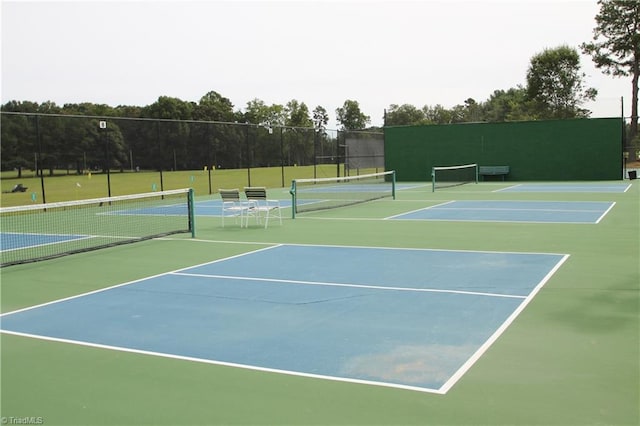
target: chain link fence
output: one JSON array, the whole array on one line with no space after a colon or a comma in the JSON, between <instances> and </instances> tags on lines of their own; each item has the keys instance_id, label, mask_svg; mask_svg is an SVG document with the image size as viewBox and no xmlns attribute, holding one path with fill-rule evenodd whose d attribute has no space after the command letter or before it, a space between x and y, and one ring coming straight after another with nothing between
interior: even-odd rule
<instances>
[{"instance_id":1,"label":"chain link fence","mask_svg":"<svg viewBox=\"0 0 640 426\"><path fill-rule=\"evenodd\" d=\"M280 168L279 182L272 182L284 187L294 178L332 177L359 173L361 169L384 168L383 132L347 132L332 130L283 126L270 127L256 124L113 117L105 117L1 112L1 168L3 178L21 178L26 175L37 176L42 180L42 199L46 202L46 179L59 175L106 175L109 195L117 181L111 182L110 176L119 173L157 173L154 189L161 190L168 189L163 175L168 172L191 171L207 172L209 181L208 194L215 192L215 185L211 185L211 172L228 170L243 173L246 186L264 183L251 179L265 169ZM115 188L115 192L122 194L128 193L125 188ZM377 144L376 150L360 146Z\"/></svg>"}]
</instances>

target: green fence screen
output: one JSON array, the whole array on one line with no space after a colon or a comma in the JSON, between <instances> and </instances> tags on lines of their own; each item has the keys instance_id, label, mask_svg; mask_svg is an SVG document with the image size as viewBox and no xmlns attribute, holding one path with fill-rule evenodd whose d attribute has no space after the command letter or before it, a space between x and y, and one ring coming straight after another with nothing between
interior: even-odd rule
<instances>
[{"instance_id":1,"label":"green fence screen","mask_svg":"<svg viewBox=\"0 0 640 426\"><path fill-rule=\"evenodd\" d=\"M398 181L429 181L432 167L476 163L481 166L509 166L510 170L507 180L621 180L623 172L622 147L623 121L619 118L602 118L547 121L492 123L476 123L391 127L385 127L385 170L396 170Z\"/></svg>"}]
</instances>

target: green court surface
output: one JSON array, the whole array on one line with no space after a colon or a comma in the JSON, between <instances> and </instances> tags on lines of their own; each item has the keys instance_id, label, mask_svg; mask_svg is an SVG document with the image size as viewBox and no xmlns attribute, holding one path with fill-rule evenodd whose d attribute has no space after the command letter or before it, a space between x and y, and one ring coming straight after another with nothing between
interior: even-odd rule
<instances>
[{"instance_id":1,"label":"green court surface","mask_svg":"<svg viewBox=\"0 0 640 426\"><path fill-rule=\"evenodd\" d=\"M1 306L4 313L279 244L295 244L434 249L443 250L566 254L570 255L511 324L458 381L444 394L430 393L238 368L12 335L1 333L1 414L3 424L88 425L468 425L635 425L640 424L640 185L635 180L625 192L522 192L498 191L511 185L502 182L473 184L431 192L430 184L411 186L398 192L396 200L384 199L348 207L300 214L294 221L286 208L282 227L274 220L266 229L253 223L245 229L229 220L223 229L220 217L196 216L196 239L186 234L1 269ZM598 223L530 223L471 220L392 220L384 219L452 201L504 201L599 202L614 203ZM288 200L288 189L270 189L270 196ZM601 182L597 185L619 185L623 182Z\"/></svg>"}]
</instances>

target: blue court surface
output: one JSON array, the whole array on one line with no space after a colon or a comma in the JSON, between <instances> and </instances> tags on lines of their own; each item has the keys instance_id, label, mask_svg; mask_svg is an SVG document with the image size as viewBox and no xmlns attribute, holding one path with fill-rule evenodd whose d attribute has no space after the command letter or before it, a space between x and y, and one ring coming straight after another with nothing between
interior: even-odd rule
<instances>
[{"instance_id":1,"label":"blue court surface","mask_svg":"<svg viewBox=\"0 0 640 426\"><path fill-rule=\"evenodd\" d=\"M147 215L151 216L156 215L161 216L174 215L179 216L187 214L187 206L183 203L178 204L134 209L126 209L105 213L112 215ZM372 188L379 188L380 184L364 184L362 185L338 185L334 187L328 186L306 188L300 191L311 193L319 193L358 192L366 192ZM211 199L204 201L195 201L194 206L196 216L205 216L222 217L222 200L218 199ZM427 186L424 184L396 184L396 190L414 189ZM291 198L279 200L279 206L283 209L292 207ZM309 199L305 200L299 199L298 204L310 204L325 201L322 199Z\"/></svg>"},{"instance_id":2,"label":"blue court surface","mask_svg":"<svg viewBox=\"0 0 640 426\"><path fill-rule=\"evenodd\" d=\"M331 193L374 192L380 192L380 190L383 185L380 183L363 183L361 184L346 184L328 185L302 186L298 187L297 191L307 193ZM395 188L397 190L403 190L421 188L429 185L422 183L396 183ZM389 191L391 190L390 184L387 184Z\"/></svg>"},{"instance_id":3,"label":"blue court surface","mask_svg":"<svg viewBox=\"0 0 640 426\"><path fill-rule=\"evenodd\" d=\"M135 215L164 216L171 215L182 216L187 214L187 206L181 203L180 204L122 210L108 213L106 214L125 215ZM374 184L368 185L364 184L362 185L342 185L305 188L304 192L315 193L329 193L344 192L348 191L353 192L366 192L372 188L378 190L379 184ZM222 216L222 200L218 199L213 199L204 201L196 201L194 204L195 214L198 216ZM396 190L412 189L419 188L426 186L425 184L396 184ZM279 200L281 209L291 208L291 198ZM325 201L321 199L314 200L310 199L308 200L298 200L298 204L310 204ZM385 188L382 192L388 192L389 188Z\"/></svg>"},{"instance_id":4,"label":"blue court surface","mask_svg":"<svg viewBox=\"0 0 640 426\"><path fill-rule=\"evenodd\" d=\"M396 220L433 220L456 221L480 221L546 223L587 223L594 224L599 223L615 204L614 202L593 202L535 201L452 201L386 218Z\"/></svg>"},{"instance_id":5,"label":"blue court surface","mask_svg":"<svg viewBox=\"0 0 640 426\"><path fill-rule=\"evenodd\" d=\"M63 235L49 234L21 233L0 232L0 251L8 251L33 247L66 242L80 239L89 238L89 236L81 235L61 234Z\"/></svg>"},{"instance_id":6,"label":"blue court surface","mask_svg":"<svg viewBox=\"0 0 640 426\"><path fill-rule=\"evenodd\" d=\"M281 373L445 394L504 331L569 256L560 254L485 252L323 246L279 245L249 253L123 284L106 289L1 315L2 332L83 345Z\"/></svg>"},{"instance_id":7,"label":"blue court surface","mask_svg":"<svg viewBox=\"0 0 640 426\"><path fill-rule=\"evenodd\" d=\"M630 184L622 183L583 183L561 184L550 183L548 184L519 184L495 191L496 192L548 192L573 193L577 192L594 193L625 193L631 186Z\"/></svg>"},{"instance_id":8,"label":"blue court surface","mask_svg":"<svg viewBox=\"0 0 640 426\"><path fill-rule=\"evenodd\" d=\"M170 215L183 216L187 214L187 206L183 203L178 204L134 209L125 209L108 213L114 215L154 215L165 216ZM222 216L222 200L218 199L213 199L211 200L194 202L194 211L197 216ZM287 208L291 207L291 200L279 200L280 208Z\"/></svg>"}]
</instances>

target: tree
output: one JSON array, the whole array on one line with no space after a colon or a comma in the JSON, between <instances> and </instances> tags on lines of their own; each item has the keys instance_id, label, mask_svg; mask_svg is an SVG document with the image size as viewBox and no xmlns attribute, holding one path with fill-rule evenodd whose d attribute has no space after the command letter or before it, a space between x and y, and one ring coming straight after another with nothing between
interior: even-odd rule
<instances>
[{"instance_id":1,"label":"tree","mask_svg":"<svg viewBox=\"0 0 640 426\"><path fill-rule=\"evenodd\" d=\"M342 126L342 130L360 130L365 128L370 121L370 117L362 113L358 102L353 100L346 100L342 107L336 109L337 120Z\"/></svg>"},{"instance_id":2,"label":"tree","mask_svg":"<svg viewBox=\"0 0 640 426\"><path fill-rule=\"evenodd\" d=\"M37 103L27 101L23 102L15 101L10 101L3 105L1 109L3 113L0 117L0 170L6 170L17 169L18 177L22 177L22 169L30 165L34 165L35 154L37 151L37 147L35 133L35 118L31 118L25 115L15 114L4 114L5 112L26 113L37 113L39 108Z\"/></svg>"},{"instance_id":3,"label":"tree","mask_svg":"<svg viewBox=\"0 0 640 426\"><path fill-rule=\"evenodd\" d=\"M160 96L157 101L152 104L147 106L143 110L144 117L151 118L185 120L189 120L193 118L192 115L194 105L190 103L177 98L165 96Z\"/></svg>"},{"instance_id":4,"label":"tree","mask_svg":"<svg viewBox=\"0 0 640 426\"><path fill-rule=\"evenodd\" d=\"M185 122L172 120L192 120L195 104L176 98L164 96L160 96L156 102L143 108L143 115L148 118L162 119L155 122L155 128L152 132L156 136L149 139L154 144L147 149L149 157L153 159L155 166L158 170L169 170L184 169L188 151L187 142L190 138L190 126Z\"/></svg>"},{"instance_id":5,"label":"tree","mask_svg":"<svg viewBox=\"0 0 640 426\"><path fill-rule=\"evenodd\" d=\"M593 32L593 41L589 43L583 43L581 46L583 53L591 55L597 68L601 68L605 74L620 77L632 76L631 129L631 140L637 135L638 127L638 86L640 74L640 2L624 0L599 0L600 10L595 18L596 26Z\"/></svg>"},{"instance_id":6,"label":"tree","mask_svg":"<svg viewBox=\"0 0 640 426\"><path fill-rule=\"evenodd\" d=\"M519 85L515 88L511 88L506 91L502 90L495 90L484 104L485 120L489 122L499 122L523 120L530 120L534 119L530 112L530 103L527 98L527 89Z\"/></svg>"},{"instance_id":7,"label":"tree","mask_svg":"<svg viewBox=\"0 0 640 426\"><path fill-rule=\"evenodd\" d=\"M234 117L233 105L231 101L227 98L214 91L210 91L201 98L198 105L196 107L194 113L194 118L199 120L216 121L228 122L233 121Z\"/></svg>"},{"instance_id":8,"label":"tree","mask_svg":"<svg viewBox=\"0 0 640 426\"><path fill-rule=\"evenodd\" d=\"M284 106L277 104L273 104L269 106L262 100L256 98L246 103L248 104L245 109L245 120L249 123L266 127L282 126L285 125L286 119L286 114Z\"/></svg>"},{"instance_id":9,"label":"tree","mask_svg":"<svg viewBox=\"0 0 640 426\"><path fill-rule=\"evenodd\" d=\"M426 120L425 113L421 110L410 104L396 105L398 104L392 104L386 113L385 118L385 126L414 125L425 124Z\"/></svg>"},{"instance_id":10,"label":"tree","mask_svg":"<svg viewBox=\"0 0 640 426\"><path fill-rule=\"evenodd\" d=\"M294 127L310 127L313 125L307 105L303 101L302 103L294 99L287 103L285 107L285 111L287 115L286 125Z\"/></svg>"},{"instance_id":11,"label":"tree","mask_svg":"<svg viewBox=\"0 0 640 426\"><path fill-rule=\"evenodd\" d=\"M104 104L97 104L84 102L79 104L64 104L63 109L63 114L78 115L101 116L113 116L115 112L114 108L113 108L108 105Z\"/></svg>"},{"instance_id":12,"label":"tree","mask_svg":"<svg viewBox=\"0 0 640 426\"><path fill-rule=\"evenodd\" d=\"M585 74L580 72L580 58L576 49L565 45L552 49L546 49L542 52L533 56L526 77L528 98L532 101L534 110L539 119L562 119L589 116L589 111L579 107L586 101L595 99L597 92L594 88L585 89L583 85Z\"/></svg>"},{"instance_id":13,"label":"tree","mask_svg":"<svg viewBox=\"0 0 640 426\"><path fill-rule=\"evenodd\" d=\"M313 113L313 124L316 131L320 132L324 132L328 123L329 119L328 113L324 107L319 105L314 108Z\"/></svg>"},{"instance_id":14,"label":"tree","mask_svg":"<svg viewBox=\"0 0 640 426\"><path fill-rule=\"evenodd\" d=\"M441 105L438 104L432 107L424 106L422 110L428 123L435 124L450 124L452 121L452 112Z\"/></svg>"},{"instance_id":15,"label":"tree","mask_svg":"<svg viewBox=\"0 0 640 426\"><path fill-rule=\"evenodd\" d=\"M22 178L22 169L31 165L33 168L34 162L34 153L37 152L34 126L31 124L36 121L27 115L20 115L2 114L0 118L0 134L2 143L0 145L0 167L2 171L7 170L16 169L18 178Z\"/></svg>"},{"instance_id":16,"label":"tree","mask_svg":"<svg viewBox=\"0 0 640 426\"><path fill-rule=\"evenodd\" d=\"M34 102L26 101L22 102L13 100L8 102L2 106L1 110L4 112L12 112L31 113L35 113L39 112L39 105Z\"/></svg>"},{"instance_id":17,"label":"tree","mask_svg":"<svg viewBox=\"0 0 640 426\"><path fill-rule=\"evenodd\" d=\"M475 99L469 98L464 101L463 113L464 121L467 122L480 122L485 120L484 115L484 106L482 103L478 103Z\"/></svg>"},{"instance_id":18,"label":"tree","mask_svg":"<svg viewBox=\"0 0 640 426\"><path fill-rule=\"evenodd\" d=\"M315 132L311 130L313 123L307 105L294 99L287 103L285 109L287 117L286 126L294 128L293 132L289 132L284 138L284 150L289 159L296 164L302 165L312 163L314 155L314 142Z\"/></svg>"}]
</instances>

